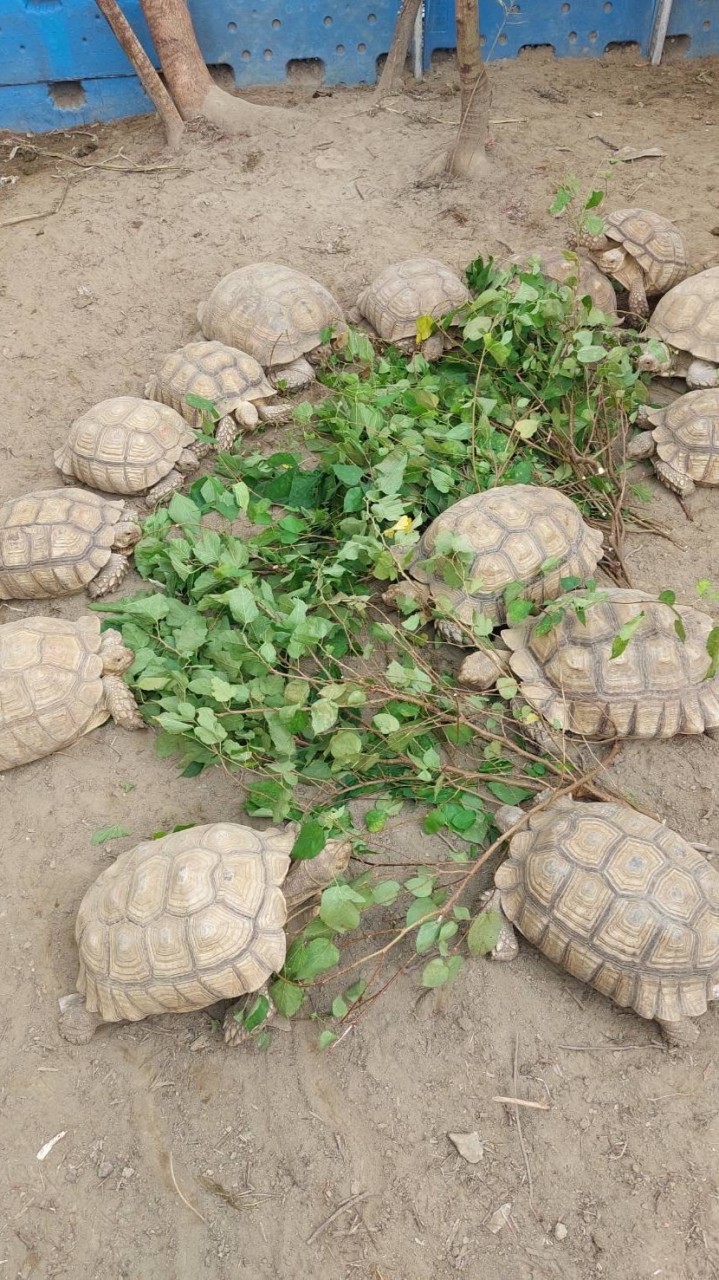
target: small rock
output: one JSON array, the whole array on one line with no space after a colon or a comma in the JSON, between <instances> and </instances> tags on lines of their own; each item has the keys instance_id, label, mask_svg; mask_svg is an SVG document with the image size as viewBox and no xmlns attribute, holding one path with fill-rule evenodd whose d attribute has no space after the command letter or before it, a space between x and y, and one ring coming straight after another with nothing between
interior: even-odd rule
<instances>
[{"instance_id":1,"label":"small rock","mask_svg":"<svg viewBox=\"0 0 719 1280\"><path fill-rule=\"evenodd\" d=\"M469 1133L448 1133L449 1138L462 1158L471 1164L478 1164L483 1158L485 1152L477 1131Z\"/></svg>"},{"instance_id":2,"label":"small rock","mask_svg":"<svg viewBox=\"0 0 719 1280\"><path fill-rule=\"evenodd\" d=\"M499 1207L491 1217L488 1225L491 1232L496 1234L504 1228L509 1220L512 1207L511 1202L507 1202Z\"/></svg>"},{"instance_id":3,"label":"small rock","mask_svg":"<svg viewBox=\"0 0 719 1280\"><path fill-rule=\"evenodd\" d=\"M557 1222L554 1229L554 1235L557 1241L563 1241L567 1238L568 1232L568 1228L561 1222Z\"/></svg>"},{"instance_id":4,"label":"small rock","mask_svg":"<svg viewBox=\"0 0 719 1280\"><path fill-rule=\"evenodd\" d=\"M110 1176L114 1169L114 1165L108 1160L104 1159L99 1163L97 1170L97 1175L99 1179L103 1180Z\"/></svg>"},{"instance_id":5,"label":"small rock","mask_svg":"<svg viewBox=\"0 0 719 1280\"><path fill-rule=\"evenodd\" d=\"M134 1168L127 1166L125 1166L122 1171L122 1178L128 1180L134 1176L135 1172Z\"/></svg>"}]
</instances>

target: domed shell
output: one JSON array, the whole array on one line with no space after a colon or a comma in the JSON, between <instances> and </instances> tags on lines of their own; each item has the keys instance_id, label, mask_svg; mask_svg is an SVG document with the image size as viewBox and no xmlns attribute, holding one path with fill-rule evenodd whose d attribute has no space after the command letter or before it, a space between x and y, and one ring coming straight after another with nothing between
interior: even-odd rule
<instances>
[{"instance_id":1,"label":"domed shell","mask_svg":"<svg viewBox=\"0 0 719 1280\"><path fill-rule=\"evenodd\" d=\"M416 337L416 322L421 316L428 315L439 320L461 307L470 299L469 291L456 274L441 262L432 258L418 258L404 261L387 266L358 299L358 308L378 335L389 342Z\"/></svg>"},{"instance_id":2,"label":"domed shell","mask_svg":"<svg viewBox=\"0 0 719 1280\"><path fill-rule=\"evenodd\" d=\"M719 978L719 873L677 833L642 814L619 804L560 802L530 818L528 828L511 838L509 856L494 875L505 914L547 958L624 1007L630 1007L643 1018L673 1021L703 1014Z\"/></svg>"},{"instance_id":3,"label":"domed shell","mask_svg":"<svg viewBox=\"0 0 719 1280\"><path fill-rule=\"evenodd\" d=\"M589 577L602 556L602 535L584 522L576 505L558 490L526 485L508 485L464 498L447 509L430 524L419 541L409 572L419 581L429 584L437 601L446 603L463 626L471 628L475 613L487 616L497 625L507 619L503 594L509 583L522 582L524 594L537 603L553 598L561 591L561 579L568 576ZM476 585L472 593L447 586L438 575L425 567L425 561L434 556L438 534L446 531L463 537L475 555L466 577ZM462 643L441 620L438 629L450 639ZM463 643L472 643L468 636Z\"/></svg>"},{"instance_id":4,"label":"domed shell","mask_svg":"<svg viewBox=\"0 0 719 1280\"><path fill-rule=\"evenodd\" d=\"M586 608L583 621L571 607L557 625L542 635L537 629L537 619L529 619L524 625L503 631L501 636L511 651L510 666L520 682L521 696L554 728L596 739L620 737L669 738L679 734L699 734L719 726L719 675L706 679L710 661L705 642L713 625L710 617L690 607L665 605L646 593L620 588L605 591L606 599ZM642 617L624 652L612 659L612 646L621 629ZM687 637L682 641L674 628L678 613Z\"/></svg>"},{"instance_id":5,"label":"domed shell","mask_svg":"<svg viewBox=\"0 0 719 1280\"><path fill-rule=\"evenodd\" d=\"M553 246L541 246L524 252L515 254L505 260L502 266L516 265L529 270L536 259L543 276L562 284L569 284L580 297L589 295L594 305L607 315L618 321L616 294L609 280L595 265L589 255L581 251L567 251Z\"/></svg>"},{"instance_id":6,"label":"domed shell","mask_svg":"<svg viewBox=\"0 0 719 1280\"><path fill-rule=\"evenodd\" d=\"M170 406L197 430L202 426L203 415L201 410L188 404L187 395L194 395L212 402L220 416L230 415L241 401L261 400L277 395L257 360L246 353L214 341L190 343L168 356L163 363L157 375L148 382L145 393L149 398Z\"/></svg>"},{"instance_id":7,"label":"domed shell","mask_svg":"<svg viewBox=\"0 0 719 1280\"><path fill-rule=\"evenodd\" d=\"M687 252L683 236L677 227L668 219L650 210L640 208L619 209L604 216L604 232L607 237L621 244L643 270L647 294L663 293L679 283L684 277L688 268Z\"/></svg>"},{"instance_id":8,"label":"domed shell","mask_svg":"<svg viewBox=\"0 0 719 1280\"><path fill-rule=\"evenodd\" d=\"M74 621L44 617L30 617L0 626L0 771L25 764L67 747L105 721L110 714L103 704L100 618L90 616Z\"/></svg>"},{"instance_id":9,"label":"domed shell","mask_svg":"<svg viewBox=\"0 0 719 1280\"><path fill-rule=\"evenodd\" d=\"M0 506L0 599L32 599L60 596L82 590L109 561L115 538L114 526L122 519L125 505L122 501L112 500L75 488L40 491L9 500Z\"/></svg>"},{"instance_id":10,"label":"domed shell","mask_svg":"<svg viewBox=\"0 0 719 1280\"><path fill-rule=\"evenodd\" d=\"M653 425L652 433L658 457L682 474L690 477L696 484L719 485L719 389L710 388L692 391L679 397L664 409L648 409L644 415Z\"/></svg>"},{"instance_id":11,"label":"domed shell","mask_svg":"<svg viewBox=\"0 0 719 1280\"><path fill-rule=\"evenodd\" d=\"M336 336L347 329L340 306L325 287L303 272L274 263L255 263L229 273L214 288L207 301L198 307L198 319L205 337L249 353L266 369L289 363L321 345L324 331L331 329Z\"/></svg>"},{"instance_id":12,"label":"domed shell","mask_svg":"<svg viewBox=\"0 0 719 1280\"><path fill-rule=\"evenodd\" d=\"M168 475L186 447L194 443L195 437L187 422L171 407L135 397L123 396L105 400L94 406L73 423L66 442L55 454L55 463L62 474L105 492L125 494L141 494Z\"/></svg>"},{"instance_id":13,"label":"domed shell","mask_svg":"<svg viewBox=\"0 0 719 1280\"><path fill-rule=\"evenodd\" d=\"M689 277L674 287L659 300L646 331L646 336L658 338L673 348L687 352L699 359L719 364L719 265Z\"/></svg>"},{"instance_id":14,"label":"domed shell","mask_svg":"<svg viewBox=\"0 0 719 1280\"><path fill-rule=\"evenodd\" d=\"M123 854L99 876L83 898L77 915L76 936L80 960L77 989L85 998L87 1008L109 1022L139 1020L156 1013L197 1011L219 1000L258 990L284 963L286 906L281 888L287 873L294 836L290 831L268 830L261 833L230 822L195 827L142 843Z\"/></svg>"}]
</instances>

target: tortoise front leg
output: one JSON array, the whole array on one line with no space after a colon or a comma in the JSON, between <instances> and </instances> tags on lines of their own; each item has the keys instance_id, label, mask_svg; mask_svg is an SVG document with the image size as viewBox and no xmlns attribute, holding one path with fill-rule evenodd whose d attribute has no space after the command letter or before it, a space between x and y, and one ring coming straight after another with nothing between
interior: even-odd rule
<instances>
[{"instance_id":1,"label":"tortoise front leg","mask_svg":"<svg viewBox=\"0 0 719 1280\"><path fill-rule=\"evenodd\" d=\"M483 908L483 912L495 911L500 917L501 921L499 936L495 945L490 954L492 959L503 962L515 960L519 953L519 947L515 931L511 923L503 911L500 890L494 890L488 897Z\"/></svg>"},{"instance_id":2,"label":"tortoise front leg","mask_svg":"<svg viewBox=\"0 0 719 1280\"><path fill-rule=\"evenodd\" d=\"M644 274L636 261L627 254L623 266L623 270L628 289L630 310L637 316L644 317L648 315L649 308L646 295Z\"/></svg>"},{"instance_id":3,"label":"tortoise front leg","mask_svg":"<svg viewBox=\"0 0 719 1280\"><path fill-rule=\"evenodd\" d=\"M603 253L616 248L616 243L603 234L598 235L594 235L584 232L576 237L569 237L576 243L571 247L581 247L586 249L593 253Z\"/></svg>"},{"instance_id":4,"label":"tortoise front leg","mask_svg":"<svg viewBox=\"0 0 719 1280\"><path fill-rule=\"evenodd\" d=\"M664 1037L671 1047L689 1047L695 1043L699 1035L699 1030L695 1023L689 1018L683 1018L676 1021L668 1021L660 1019L656 1019Z\"/></svg>"},{"instance_id":5,"label":"tortoise front leg","mask_svg":"<svg viewBox=\"0 0 719 1280\"><path fill-rule=\"evenodd\" d=\"M254 403L261 421L267 423L283 423L290 420L292 415L292 408L288 405L279 405L269 404L265 401L258 401Z\"/></svg>"},{"instance_id":6,"label":"tortoise front leg","mask_svg":"<svg viewBox=\"0 0 719 1280\"><path fill-rule=\"evenodd\" d=\"M112 553L107 563L94 579L88 584L87 589L89 595L92 599L96 599L118 588L129 571L130 565L127 557L118 553Z\"/></svg>"},{"instance_id":7,"label":"tortoise front leg","mask_svg":"<svg viewBox=\"0 0 719 1280\"><path fill-rule=\"evenodd\" d=\"M154 506L177 490L181 488L184 482L184 478L180 471L174 467L165 477L147 491L145 499L148 505Z\"/></svg>"},{"instance_id":8,"label":"tortoise front leg","mask_svg":"<svg viewBox=\"0 0 719 1280\"><path fill-rule=\"evenodd\" d=\"M312 366L304 357L300 357L290 363L273 369L269 372L269 381L275 388L280 389L284 388L290 391L300 390L309 385L316 380Z\"/></svg>"},{"instance_id":9,"label":"tortoise front leg","mask_svg":"<svg viewBox=\"0 0 719 1280\"><path fill-rule=\"evenodd\" d=\"M120 675L109 674L102 677L103 697L105 706L113 720L118 726L128 730L138 730L146 727L137 707L133 694Z\"/></svg>"}]
</instances>

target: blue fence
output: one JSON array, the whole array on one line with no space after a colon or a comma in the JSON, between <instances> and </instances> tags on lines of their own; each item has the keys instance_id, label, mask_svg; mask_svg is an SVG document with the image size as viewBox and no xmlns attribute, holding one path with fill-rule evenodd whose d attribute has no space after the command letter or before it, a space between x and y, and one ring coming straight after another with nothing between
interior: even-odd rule
<instances>
[{"instance_id":1,"label":"blue fence","mask_svg":"<svg viewBox=\"0 0 719 1280\"><path fill-rule=\"evenodd\" d=\"M39 132L148 112L149 102L93 0L0 0L0 129ZM307 63L327 85L374 83L379 59L389 48L399 0L189 0L199 39L207 63L229 67L238 87L279 83ZM485 54L495 60L515 56L525 47L551 46L557 56L600 56L609 46L634 43L646 54L654 7L651 0L481 0ZM669 30L691 56L719 53L719 0L675 0ZM426 0L424 57L427 68L436 50L454 48L453 0ZM137 0L121 0L125 12L153 60L155 53Z\"/></svg>"}]
</instances>

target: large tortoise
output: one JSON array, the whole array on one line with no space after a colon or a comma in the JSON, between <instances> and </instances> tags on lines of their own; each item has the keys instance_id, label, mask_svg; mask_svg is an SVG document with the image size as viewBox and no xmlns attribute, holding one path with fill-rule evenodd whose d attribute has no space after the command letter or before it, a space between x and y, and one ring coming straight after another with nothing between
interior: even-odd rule
<instances>
[{"instance_id":1,"label":"large tortoise","mask_svg":"<svg viewBox=\"0 0 719 1280\"><path fill-rule=\"evenodd\" d=\"M289 415L288 407L267 405L267 400L276 395L276 389L269 384L262 367L254 357L218 342L192 342L169 355L146 385L145 394L149 399L168 405L197 429L203 427L203 410L188 403L188 396L200 397L212 403L220 417L214 432L216 444L222 450L230 449L239 429L252 430L261 422L285 421Z\"/></svg>"},{"instance_id":2,"label":"large tortoise","mask_svg":"<svg viewBox=\"0 0 719 1280\"><path fill-rule=\"evenodd\" d=\"M676 832L629 807L613 803L578 803L563 797L530 816L526 830L519 831L510 839L509 856L494 875L496 889L487 906L500 912L504 922L493 957L510 961L519 952L512 924L551 961L642 1018L656 1020L670 1045L692 1045L699 1032L692 1019L705 1013L708 1001L719 999L719 873ZM505 832L524 817L520 809L504 805L495 820Z\"/></svg>"},{"instance_id":3,"label":"large tortoise","mask_svg":"<svg viewBox=\"0 0 719 1280\"><path fill-rule=\"evenodd\" d=\"M326 334L338 339L348 331L341 307L325 287L304 273L287 266L261 261L233 271L220 280L206 301L198 306L198 320L206 339L219 341L253 356L268 374L271 384L293 390L300 389L314 380L314 372L306 356L318 361L328 352Z\"/></svg>"},{"instance_id":4,"label":"large tortoise","mask_svg":"<svg viewBox=\"0 0 719 1280\"><path fill-rule=\"evenodd\" d=\"M184 476L198 468L199 458L195 434L182 416L173 407L131 396L121 396L102 401L80 416L71 426L66 443L57 450L54 456L55 463L69 484L74 479L104 492L131 495L145 494L149 501L155 502L182 486Z\"/></svg>"},{"instance_id":5,"label":"large tortoise","mask_svg":"<svg viewBox=\"0 0 719 1280\"><path fill-rule=\"evenodd\" d=\"M719 345L719 266L715 266L687 278L673 288L658 302L645 333L646 337L654 340L640 354L636 365L641 371L668 377L675 376L684 378L690 390L718 385Z\"/></svg>"},{"instance_id":6,"label":"large tortoise","mask_svg":"<svg viewBox=\"0 0 719 1280\"><path fill-rule=\"evenodd\" d=\"M546 278L568 286L580 297L589 296L594 306L604 313L614 323L618 323L618 314L616 294L609 280L598 268L588 254L580 250L570 251L552 246L541 245L536 248L512 255L500 264L502 268L517 267L530 271L535 263Z\"/></svg>"},{"instance_id":7,"label":"large tortoise","mask_svg":"<svg viewBox=\"0 0 719 1280\"><path fill-rule=\"evenodd\" d=\"M444 640L466 647L476 643L472 632L477 614L489 619L494 628L506 621L505 589L511 584L521 582L523 595L539 604L560 594L562 580L568 577L584 578L592 574L602 555L602 534L585 523L576 505L558 490L528 485L510 485L467 496L446 509L429 525L418 542L407 570L412 579L393 584L382 597L390 606L407 601L426 606L432 604L444 614L435 623ZM437 543L445 533L459 539L472 559L466 570L466 585L451 588L442 578L442 557L437 555Z\"/></svg>"},{"instance_id":8,"label":"large tortoise","mask_svg":"<svg viewBox=\"0 0 719 1280\"><path fill-rule=\"evenodd\" d=\"M119 587L129 569L129 553L142 534L135 513L126 510L124 501L108 499L76 488L67 489L39 491L6 501L0 508L0 599L34 599L61 596L81 591L85 586L93 599Z\"/></svg>"},{"instance_id":9,"label":"large tortoise","mask_svg":"<svg viewBox=\"0 0 719 1280\"><path fill-rule=\"evenodd\" d=\"M665 293L682 280L688 269L687 251L682 234L672 222L653 211L640 208L615 210L604 217L604 233L599 235L585 233L580 236L578 243L589 251L599 269L606 274L612 276L628 290L630 309L637 315L646 316L648 312L647 296Z\"/></svg>"},{"instance_id":10,"label":"large tortoise","mask_svg":"<svg viewBox=\"0 0 719 1280\"><path fill-rule=\"evenodd\" d=\"M445 332L438 330L419 342L417 336L417 321L425 315L439 321L459 311L471 299L467 287L451 269L436 259L424 257L394 263L385 268L359 296L352 317L366 319L379 337L408 354L419 348L427 360L439 359L447 343Z\"/></svg>"},{"instance_id":11,"label":"large tortoise","mask_svg":"<svg viewBox=\"0 0 719 1280\"><path fill-rule=\"evenodd\" d=\"M133 662L134 654L123 645L119 632L110 629L101 634L99 618L89 616L73 621L49 617L30 617L0 626L0 770L16 767L64 749L111 717L124 729L138 729L144 727L131 692L120 676Z\"/></svg>"},{"instance_id":12,"label":"large tortoise","mask_svg":"<svg viewBox=\"0 0 719 1280\"><path fill-rule=\"evenodd\" d=\"M345 871L352 851L349 841L330 841L315 859L296 863L288 874L295 833L291 827L257 831L235 823L220 822L175 832L157 840L146 840L123 854L97 878L80 903L75 932L80 962L77 989L80 996L62 1000L61 1033L74 1043L86 1043L102 1022L137 1021L154 1014L200 1010L224 999L262 992L269 978L281 968L285 959L287 906L297 907ZM234 1045L244 1037L233 1007L225 1017L225 1040Z\"/></svg>"},{"instance_id":13,"label":"large tortoise","mask_svg":"<svg viewBox=\"0 0 719 1280\"><path fill-rule=\"evenodd\" d=\"M663 408L642 408L641 420L651 424L651 429L641 432L630 441L626 456L631 459L652 458L654 469L664 484L683 499L691 495L697 485L719 486L719 388L690 391Z\"/></svg>"}]
</instances>

